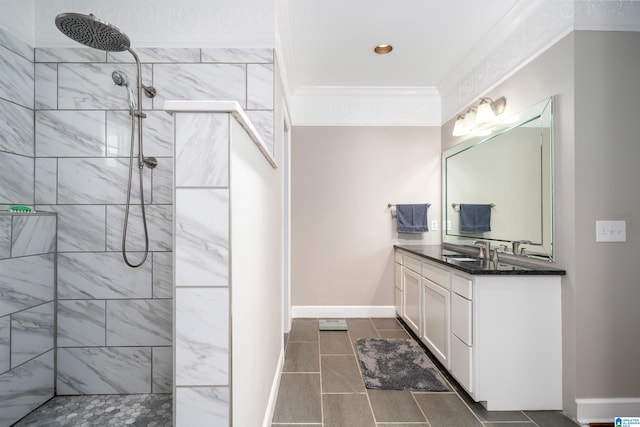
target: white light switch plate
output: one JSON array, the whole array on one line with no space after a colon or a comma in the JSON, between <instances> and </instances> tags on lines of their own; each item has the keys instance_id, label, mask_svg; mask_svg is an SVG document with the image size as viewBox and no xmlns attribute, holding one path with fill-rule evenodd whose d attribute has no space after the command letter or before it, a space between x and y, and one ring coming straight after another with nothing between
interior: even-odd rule
<instances>
[{"instance_id":1,"label":"white light switch plate","mask_svg":"<svg viewBox=\"0 0 640 427\"><path fill-rule=\"evenodd\" d=\"M622 220L596 220L596 242L626 242L626 221Z\"/></svg>"}]
</instances>

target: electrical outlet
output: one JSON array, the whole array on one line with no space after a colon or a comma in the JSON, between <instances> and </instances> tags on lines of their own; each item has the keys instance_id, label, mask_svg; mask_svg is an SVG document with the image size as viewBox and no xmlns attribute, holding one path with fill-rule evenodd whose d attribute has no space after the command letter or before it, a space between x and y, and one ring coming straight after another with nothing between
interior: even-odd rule
<instances>
[{"instance_id":1,"label":"electrical outlet","mask_svg":"<svg viewBox=\"0 0 640 427\"><path fill-rule=\"evenodd\" d=\"M432 220L431 223L431 230L433 231L437 231L438 229L438 224L437 220Z\"/></svg>"},{"instance_id":2,"label":"electrical outlet","mask_svg":"<svg viewBox=\"0 0 640 427\"><path fill-rule=\"evenodd\" d=\"M448 220L446 222L446 229L447 231L451 231L451 222L452 221Z\"/></svg>"},{"instance_id":3,"label":"electrical outlet","mask_svg":"<svg viewBox=\"0 0 640 427\"><path fill-rule=\"evenodd\" d=\"M598 220L596 222L596 242L626 242L626 221Z\"/></svg>"}]
</instances>

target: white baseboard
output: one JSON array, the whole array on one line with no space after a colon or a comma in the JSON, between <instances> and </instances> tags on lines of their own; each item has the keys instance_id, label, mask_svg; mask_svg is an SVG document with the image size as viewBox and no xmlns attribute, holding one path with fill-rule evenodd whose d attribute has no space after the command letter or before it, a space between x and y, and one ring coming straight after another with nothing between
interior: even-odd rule
<instances>
[{"instance_id":1,"label":"white baseboard","mask_svg":"<svg viewBox=\"0 0 640 427\"><path fill-rule=\"evenodd\" d=\"M292 318L365 318L370 317L391 318L396 316L395 306L292 306Z\"/></svg>"},{"instance_id":2,"label":"white baseboard","mask_svg":"<svg viewBox=\"0 0 640 427\"><path fill-rule=\"evenodd\" d=\"M576 399L577 409L577 419L582 424L586 424L594 422L613 422L615 417L640 417L640 398L594 398L592 399Z\"/></svg>"},{"instance_id":3,"label":"white baseboard","mask_svg":"<svg viewBox=\"0 0 640 427\"><path fill-rule=\"evenodd\" d=\"M273 381L268 402L264 420L263 421L263 427L270 427L272 423L274 413L278 395L281 376L283 367L284 359L284 348L282 348L279 359L278 364Z\"/></svg>"}]
</instances>

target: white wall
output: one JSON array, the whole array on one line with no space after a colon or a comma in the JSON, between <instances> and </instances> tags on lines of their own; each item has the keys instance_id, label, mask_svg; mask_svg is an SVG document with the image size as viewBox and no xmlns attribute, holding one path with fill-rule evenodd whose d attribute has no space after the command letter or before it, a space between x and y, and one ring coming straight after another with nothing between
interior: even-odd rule
<instances>
[{"instance_id":1,"label":"white wall","mask_svg":"<svg viewBox=\"0 0 640 427\"><path fill-rule=\"evenodd\" d=\"M233 425L244 426L258 426L263 423L272 389L278 390L273 386L282 350L281 305L282 256L281 243L281 188L278 169L274 169L266 160L238 123L232 123L231 162L231 239L232 365Z\"/></svg>"},{"instance_id":2,"label":"white wall","mask_svg":"<svg viewBox=\"0 0 640 427\"><path fill-rule=\"evenodd\" d=\"M439 127L294 127L292 146L292 305L300 306L393 306L393 244L400 240L393 219L387 203L431 203L428 218L440 221L440 150ZM440 244L440 231L414 235L402 234L400 239L413 243Z\"/></svg>"}]
</instances>

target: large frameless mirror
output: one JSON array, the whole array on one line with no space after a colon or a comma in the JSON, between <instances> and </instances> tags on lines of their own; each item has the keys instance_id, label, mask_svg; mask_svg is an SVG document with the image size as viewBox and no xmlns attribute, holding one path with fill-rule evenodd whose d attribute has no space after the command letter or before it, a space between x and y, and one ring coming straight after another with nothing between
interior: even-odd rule
<instances>
[{"instance_id":1,"label":"large frameless mirror","mask_svg":"<svg viewBox=\"0 0 640 427\"><path fill-rule=\"evenodd\" d=\"M484 136L475 136L447 150L443 155L443 212L445 220L444 243L469 244L469 239L479 239L495 241L495 246L504 245L511 251L512 243L520 241L518 255L524 254L543 257L552 261L554 252L553 241L553 99L549 98L519 114L508 118L486 131ZM486 212L490 212L490 218L483 217L484 227L473 228L468 226L470 209L478 206ZM465 212L461 216L461 205L465 205Z\"/></svg>"}]
</instances>

